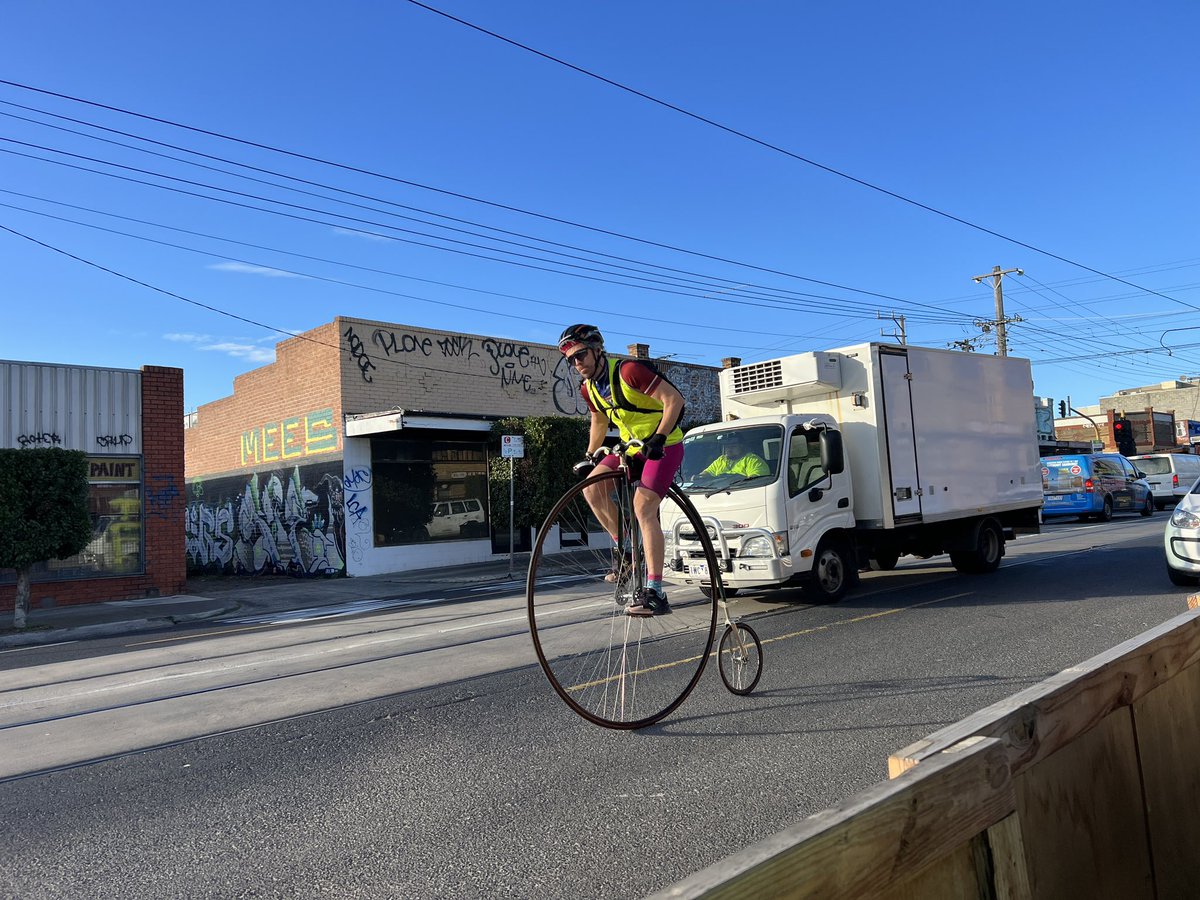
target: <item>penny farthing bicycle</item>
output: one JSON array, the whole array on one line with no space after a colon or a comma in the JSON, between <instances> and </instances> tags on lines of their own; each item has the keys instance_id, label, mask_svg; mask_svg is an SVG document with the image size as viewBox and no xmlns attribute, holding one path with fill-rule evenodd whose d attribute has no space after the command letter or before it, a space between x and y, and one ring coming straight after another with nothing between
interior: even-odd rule
<instances>
[{"instance_id":1,"label":"penny farthing bicycle","mask_svg":"<svg viewBox=\"0 0 1200 900\"><path fill-rule=\"evenodd\" d=\"M626 609L646 581L641 532L633 510L634 483L627 452L641 446L641 441L630 441L596 451L618 456L617 468L576 484L557 502L539 531L532 553L527 580L527 601L530 630L541 667L559 696L578 714L599 726L631 730L655 723L679 707L699 681L713 649L719 614L725 625L716 653L722 682L733 694L749 694L762 673L762 644L750 625L730 619L720 576L721 566L704 520L677 484L671 486L658 511L666 548L666 586L672 613L650 617L628 616ZM614 540L595 518L582 492L591 484L610 492L617 511L617 542L627 555L629 563L614 567Z\"/></svg>"}]
</instances>

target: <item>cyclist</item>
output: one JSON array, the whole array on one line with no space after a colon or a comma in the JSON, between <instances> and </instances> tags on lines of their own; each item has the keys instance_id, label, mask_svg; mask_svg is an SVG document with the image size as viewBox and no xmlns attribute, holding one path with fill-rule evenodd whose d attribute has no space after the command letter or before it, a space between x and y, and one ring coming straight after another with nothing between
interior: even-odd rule
<instances>
[{"instance_id":1,"label":"cyclist","mask_svg":"<svg viewBox=\"0 0 1200 900\"><path fill-rule=\"evenodd\" d=\"M722 453L699 474L711 476L730 474L741 474L748 478L770 474L770 468L766 462L752 450L752 441L745 432L735 431L728 434L723 441Z\"/></svg>"},{"instance_id":2,"label":"cyclist","mask_svg":"<svg viewBox=\"0 0 1200 900\"><path fill-rule=\"evenodd\" d=\"M658 519L659 506L683 460L682 431L679 426L684 410L684 399L677 389L652 366L633 359L619 360L606 355L602 333L594 325L576 324L565 329L559 339L559 349L582 377L581 394L588 405L591 417L587 454L589 460L604 443L610 425L617 428L622 441L639 440L645 444L627 456L634 465L640 464L639 485L632 500L641 531L648 578L625 611L630 616L666 615L672 612L662 585L665 545ZM598 484L584 490L586 500L616 544L618 540L618 512L608 490ZM606 580L619 581L627 574L629 555L624 547L614 546L613 570ZM603 468L613 469L619 464L615 455L601 457L588 477L597 477Z\"/></svg>"}]
</instances>

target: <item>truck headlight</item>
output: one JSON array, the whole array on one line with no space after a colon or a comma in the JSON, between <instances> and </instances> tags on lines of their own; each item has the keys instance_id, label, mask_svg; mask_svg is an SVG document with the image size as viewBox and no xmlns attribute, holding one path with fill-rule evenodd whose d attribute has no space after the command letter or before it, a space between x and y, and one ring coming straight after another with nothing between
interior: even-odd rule
<instances>
[{"instance_id":1,"label":"truck headlight","mask_svg":"<svg viewBox=\"0 0 1200 900\"><path fill-rule=\"evenodd\" d=\"M1169 521L1174 527L1191 529L1200 528L1200 516L1193 512L1182 507L1182 506L1175 509Z\"/></svg>"},{"instance_id":2,"label":"truck headlight","mask_svg":"<svg viewBox=\"0 0 1200 900\"><path fill-rule=\"evenodd\" d=\"M788 538L786 532L775 533L770 537L763 535L755 535L742 543L738 556L744 558L770 558L787 555L788 549Z\"/></svg>"}]
</instances>

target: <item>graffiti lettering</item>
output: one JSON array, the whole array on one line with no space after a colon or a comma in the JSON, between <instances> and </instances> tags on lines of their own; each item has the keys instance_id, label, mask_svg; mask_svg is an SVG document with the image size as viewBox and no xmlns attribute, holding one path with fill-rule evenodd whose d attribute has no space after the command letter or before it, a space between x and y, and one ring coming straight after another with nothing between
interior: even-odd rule
<instances>
[{"instance_id":1,"label":"graffiti lettering","mask_svg":"<svg viewBox=\"0 0 1200 900\"><path fill-rule=\"evenodd\" d=\"M332 452L337 449L337 432L334 426L332 408L327 408L263 425L258 428L242 433L240 441L241 465L265 462L280 461Z\"/></svg>"},{"instance_id":2,"label":"graffiti lettering","mask_svg":"<svg viewBox=\"0 0 1200 900\"><path fill-rule=\"evenodd\" d=\"M176 500L182 496L177 487L174 475L168 474L166 475L152 475L149 480L158 483L152 487L148 485L146 491L146 509L148 515L163 518L169 517Z\"/></svg>"},{"instance_id":3,"label":"graffiti lettering","mask_svg":"<svg viewBox=\"0 0 1200 900\"><path fill-rule=\"evenodd\" d=\"M49 445L56 446L62 443L61 439L56 433L42 432L21 435L17 436L17 443L22 447Z\"/></svg>"},{"instance_id":4,"label":"graffiti lettering","mask_svg":"<svg viewBox=\"0 0 1200 900\"><path fill-rule=\"evenodd\" d=\"M437 340L437 345L444 357L451 358L460 357L469 360L475 358L479 355L474 349L474 339L461 336L453 336Z\"/></svg>"},{"instance_id":5,"label":"graffiti lettering","mask_svg":"<svg viewBox=\"0 0 1200 900\"><path fill-rule=\"evenodd\" d=\"M96 438L97 445L103 447L127 446L133 443L133 436L124 433L119 435L98 435Z\"/></svg>"},{"instance_id":6,"label":"graffiti lettering","mask_svg":"<svg viewBox=\"0 0 1200 900\"><path fill-rule=\"evenodd\" d=\"M189 572L216 572L228 574L259 574L325 575L344 573L344 510L341 463L305 467L310 487L303 482L300 467L251 475L209 480L203 493L211 501L193 500L185 514L186 546ZM199 496L198 485L193 484L193 496Z\"/></svg>"},{"instance_id":7,"label":"graffiti lettering","mask_svg":"<svg viewBox=\"0 0 1200 900\"><path fill-rule=\"evenodd\" d=\"M362 532L370 530L370 522L367 517L369 510L364 498L356 492L347 496L345 501L348 525L353 526L356 531Z\"/></svg>"},{"instance_id":8,"label":"graffiti lettering","mask_svg":"<svg viewBox=\"0 0 1200 900\"><path fill-rule=\"evenodd\" d=\"M539 393L544 390L547 384L546 379L536 379L528 373L518 373L505 369L500 374L502 386L506 387L514 385L521 387L528 393Z\"/></svg>"},{"instance_id":9,"label":"graffiti lettering","mask_svg":"<svg viewBox=\"0 0 1200 900\"><path fill-rule=\"evenodd\" d=\"M370 536L362 534L350 536L349 543L350 553L355 562L361 562L366 551L372 546Z\"/></svg>"},{"instance_id":10,"label":"graffiti lettering","mask_svg":"<svg viewBox=\"0 0 1200 900\"><path fill-rule=\"evenodd\" d=\"M490 371L492 375L498 375L502 368L515 369L518 365L522 368L533 368L545 375L549 369L546 358L531 351L527 345L519 345L510 341L498 341L488 338L481 343L491 360Z\"/></svg>"},{"instance_id":11,"label":"graffiti lettering","mask_svg":"<svg viewBox=\"0 0 1200 900\"><path fill-rule=\"evenodd\" d=\"M369 383L373 381L368 371L376 368L367 353L361 340L354 331L352 327L348 327L344 333L347 339L351 358L358 364L363 380Z\"/></svg>"},{"instance_id":12,"label":"graffiti lettering","mask_svg":"<svg viewBox=\"0 0 1200 900\"><path fill-rule=\"evenodd\" d=\"M563 356L554 368L554 383L552 391L553 401L557 410L566 415L582 415L588 413L588 407L580 392L581 382L573 366Z\"/></svg>"},{"instance_id":13,"label":"graffiti lettering","mask_svg":"<svg viewBox=\"0 0 1200 900\"><path fill-rule=\"evenodd\" d=\"M390 357L395 354L419 352L426 356L430 355L433 344L432 340L427 336L419 337L409 333L403 333L398 337L395 333L380 329L373 333L372 340Z\"/></svg>"},{"instance_id":14,"label":"graffiti lettering","mask_svg":"<svg viewBox=\"0 0 1200 900\"><path fill-rule=\"evenodd\" d=\"M369 468L361 467L354 467L344 475L344 486L346 490L351 491L361 490L370 487L372 482L372 473Z\"/></svg>"}]
</instances>

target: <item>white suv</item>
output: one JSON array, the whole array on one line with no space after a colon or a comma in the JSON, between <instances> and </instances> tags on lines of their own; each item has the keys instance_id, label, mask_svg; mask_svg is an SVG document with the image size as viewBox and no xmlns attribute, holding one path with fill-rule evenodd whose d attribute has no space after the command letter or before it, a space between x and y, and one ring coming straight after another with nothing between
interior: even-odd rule
<instances>
[{"instance_id":1,"label":"white suv","mask_svg":"<svg viewBox=\"0 0 1200 900\"><path fill-rule=\"evenodd\" d=\"M486 535L486 516L480 500L476 498L435 502L433 508L433 516L427 527L430 538L482 537Z\"/></svg>"}]
</instances>

